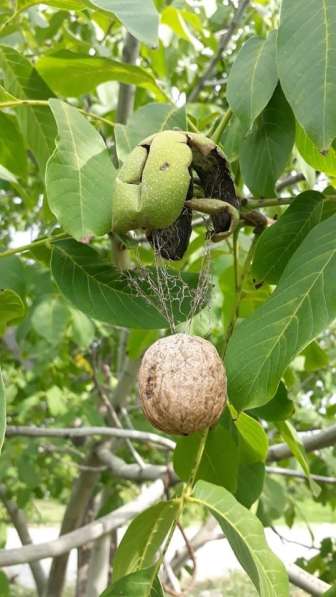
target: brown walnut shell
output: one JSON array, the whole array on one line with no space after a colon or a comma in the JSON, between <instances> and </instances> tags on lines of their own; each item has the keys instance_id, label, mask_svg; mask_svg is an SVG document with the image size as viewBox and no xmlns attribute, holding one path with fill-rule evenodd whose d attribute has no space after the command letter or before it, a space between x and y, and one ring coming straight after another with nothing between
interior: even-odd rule
<instances>
[{"instance_id":1,"label":"brown walnut shell","mask_svg":"<svg viewBox=\"0 0 336 597\"><path fill-rule=\"evenodd\" d=\"M216 349L210 342L199 337L179 333L156 341L144 354L139 372L139 385L140 397L144 414L155 427L167 433L185 435L202 430L215 424L223 411L227 397L227 384L225 368Z\"/></svg>"}]
</instances>

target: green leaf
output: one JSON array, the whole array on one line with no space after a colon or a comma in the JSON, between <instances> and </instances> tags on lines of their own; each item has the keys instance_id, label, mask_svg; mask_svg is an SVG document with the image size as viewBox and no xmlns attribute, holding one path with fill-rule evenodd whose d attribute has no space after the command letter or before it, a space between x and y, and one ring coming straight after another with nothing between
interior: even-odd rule
<instances>
[{"instance_id":1,"label":"green leaf","mask_svg":"<svg viewBox=\"0 0 336 597\"><path fill-rule=\"evenodd\" d=\"M323 207L323 196L319 193L315 191L307 191L298 196L275 224L266 229L261 235L256 246L252 269L252 273L257 283L266 281L272 284L277 284L288 262L292 255L299 246L308 233L321 219Z\"/></svg>"},{"instance_id":2,"label":"green leaf","mask_svg":"<svg viewBox=\"0 0 336 597\"><path fill-rule=\"evenodd\" d=\"M25 306L21 298L17 293L10 289L0 290L0 334L2 334L8 325L13 325L16 321L24 316L25 312Z\"/></svg>"},{"instance_id":3,"label":"green leaf","mask_svg":"<svg viewBox=\"0 0 336 597\"><path fill-rule=\"evenodd\" d=\"M168 501L170 502L161 502L149 508L135 518L129 526L119 546L114 559L113 568L113 582L126 575L151 566L154 562L158 551L171 528L176 518L179 506L177 502Z\"/></svg>"},{"instance_id":4,"label":"green leaf","mask_svg":"<svg viewBox=\"0 0 336 597\"><path fill-rule=\"evenodd\" d=\"M293 147L295 134L295 121L290 108L279 85L268 105L255 122L251 131L245 138L240 147L240 162L242 175L246 184L255 195L270 196L274 193L274 187L277 180L283 171Z\"/></svg>"},{"instance_id":5,"label":"green leaf","mask_svg":"<svg viewBox=\"0 0 336 597\"><path fill-rule=\"evenodd\" d=\"M183 17L183 12L177 8L173 6L166 6L161 14L161 18L160 23L166 25L172 29L178 38L182 39L188 42L192 42L192 36L186 23Z\"/></svg>"},{"instance_id":6,"label":"green leaf","mask_svg":"<svg viewBox=\"0 0 336 597\"><path fill-rule=\"evenodd\" d=\"M336 18L336 4L333 0L283 0L282 5L280 27L278 34L278 67L281 85L298 121L310 137L320 149L328 149L336 135L336 104L334 100L336 93L336 30L335 26Z\"/></svg>"},{"instance_id":7,"label":"green leaf","mask_svg":"<svg viewBox=\"0 0 336 597\"><path fill-rule=\"evenodd\" d=\"M240 148L246 133L246 127L243 127L238 117L233 115L230 120L227 127L225 129L221 138L220 143L228 160L232 162L239 158Z\"/></svg>"},{"instance_id":8,"label":"green leaf","mask_svg":"<svg viewBox=\"0 0 336 597\"><path fill-rule=\"evenodd\" d=\"M189 500L193 503L197 503L209 509L220 525L237 558L255 586L261 597L289 597L289 586L287 574L283 564L273 553L268 546L265 537L263 528L259 520L248 510L244 507L225 489L200 480L196 485L193 495Z\"/></svg>"},{"instance_id":9,"label":"green leaf","mask_svg":"<svg viewBox=\"0 0 336 597\"><path fill-rule=\"evenodd\" d=\"M288 446L295 458L296 458L308 480L311 489L314 495L318 496L320 492L320 488L310 477L310 468L305 448L296 431L292 424L288 421L283 421L276 423L276 427L277 427L284 441Z\"/></svg>"},{"instance_id":10,"label":"green leaf","mask_svg":"<svg viewBox=\"0 0 336 597\"><path fill-rule=\"evenodd\" d=\"M15 291L21 295L25 295L26 291L25 276L25 272L23 264L21 260L17 256L13 255L13 256L4 257L0 258L0 288L9 288Z\"/></svg>"},{"instance_id":11,"label":"green leaf","mask_svg":"<svg viewBox=\"0 0 336 597\"><path fill-rule=\"evenodd\" d=\"M237 115L243 126L249 129L271 99L275 90L278 80L276 61L276 31L272 31L266 40L257 37L251 38L246 42L240 50L237 57L234 62L228 79L227 88L227 98L232 111Z\"/></svg>"},{"instance_id":12,"label":"green leaf","mask_svg":"<svg viewBox=\"0 0 336 597\"><path fill-rule=\"evenodd\" d=\"M331 176L336 176L336 152L332 146L326 154L322 154L313 142L301 127L297 123L296 130L296 145L299 152L306 162L316 170Z\"/></svg>"},{"instance_id":13,"label":"green leaf","mask_svg":"<svg viewBox=\"0 0 336 597\"><path fill-rule=\"evenodd\" d=\"M245 413L240 413L235 423L240 435L248 445L250 449L249 458L251 462L259 462L257 461L265 462L268 450L268 438L266 433L260 423Z\"/></svg>"},{"instance_id":14,"label":"green leaf","mask_svg":"<svg viewBox=\"0 0 336 597\"><path fill-rule=\"evenodd\" d=\"M119 124L115 124L115 136L118 156L123 162L130 152L138 143L154 133L177 128L183 130L187 129L185 108L177 108L173 104L154 103L149 103L133 113L128 120L127 126Z\"/></svg>"},{"instance_id":15,"label":"green leaf","mask_svg":"<svg viewBox=\"0 0 336 597\"><path fill-rule=\"evenodd\" d=\"M90 345L93 341L95 336L95 328L93 324L89 318L85 314L80 311L76 309L71 309L71 338L82 350L86 350Z\"/></svg>"},{"instance_id":16,"label":"green leaf","mask_svg":"<svg viewBox=\"0 0 336 597\"><path fill-rule=\"evenodd\" d=\"M18 183L18 181L16 177L8 170L4 167L0 165L0 180L3 180L12 183Z\"/></svg>"},{"instance_id":17,"label":"green leaf","mask_svg":"<svg viewBox=\"0 0 336 597\"><path fill-rule=\"evenodd\" d=\"M248 407L260 406L268 402L275 394L281 377L293 358L303 350L336 316L335 286L336 276L336 237L335 232L336 214L314 227L294 254L286 267L276 291L250 318L242 322L233 335L229 343L226 359L226 365L228 376L228 392L231 401L238 410Z\"/></svg>"},{"instance_id":18,"label":"green leaf","mask_svg":"<svg viewBox=\"0 0 336 597\"><path fill-rule=\"evenodd\" d=\"M249 411L249 415L250 414L256 417L261 418L267 421L279 421L284 420L288 418L293 414L294 410L294 405L293 401L288 398L288 393L286 387L281 381L274 397L268 403L263 406Z\"/></svg>"},{"instance_id":19,"label":"green leaf","mask_svg":"<svg viewBox=\"0 0 336 597\"><path fill-rule=\"evenodd\" d=\"M158 38L159 15L158 14L152 0L141 0L141 8L139 5L139 0L90 0L91 4L96 7L112 13L116 15L131 34L140 41L152 46L157 44Z\"/></svg>"},{"instance_id":20,"label":"green leaf","mask_svg":"<svg viewBox=\"0 0 336 597\"><path fill-rule=\"evenodd\" d=\"M237 483L237 488L235 492L236 499L245 506L249 508L259 497L262 491L265 477L265 461L268 449L268 439L266 434L259 422L244 413L240 413L235 422L236 427L239 433L239 467Z\"/></svg>"},{"instance_id":21,"label":"green leaf","mask_svg":"<svg viewBox=\"0 0 336 597\"><path fill-rule=\"evenodd\" d=\"M72 10L79 11L84 9L88 6L88 2L81 0L20 0L16 0L16 10L20 11L24 10L30 7L38 4L42 4L58 8L65 10Z\"/></svg>"},{"instance_id":22,"label":"green leaf","mask_svg":"<svg viewBox=\"0 0 336 597\"><path fill-rule=\"evenodd\" d=\"M109 58L78 53L65 49L43 55L36 63L37 70L55 93L68 97L76 97L92 91L101 83L108 81L117 81L128 84L133 84L148 90L159 100L166 100L166 95L158 86L153 76L141 67L120 62Z\"/></svg>"},{"instance_id":23,"label":"green leaf","mask_svg":"<svg viewBox=\"0 0 336 597\"><path fill-rule=\"evenodd\" d=\"M47 296L34 310L32 316L32 326L35 330L37 334L41 336L51 344L58 344L63 339L70 317L70 313L68 307L60 297L56 295L57 296Z\"/></svg>"},{"instance_id":24,"label":"green leaf","mask_svg":"<svg viewBox=\"0 0 336 597\"><path fill-rule=\"evenodd\" d=\"M286 507L287 499L286 493L282 484L268 477L265 480L263 492L258 505L257 515L264 527L268 526L272 526L274 520L280 518L283 514Z\"/></svg>"},{"instance_id":25,"label":"green leaf","mask_svg":"<svg viewBox=\"0 0 336 597\"><path fill-rule=\"evenodd\" d=\"M314 372L312 371L317 371L328 366L330 362L330 360L327 352L321 348L319 344L315 341L308 345L302 353L305 358L305 362L304 367L305 371Z\"/></svg>"},{"instance_id":26,"label":"green leaf","mask_svg":"<svg viewBox=\"0 0 336 597\"><path fill-rule=\"evenodd\" d=\"M51 262L52 273L62 293L78 308L90 317L115 325L134 328L147 329L165 328L170 325L162 312L158 297L156 272L149 273L152 282L149 287L135 271L122 273L100 257L92 248L74 241L64 241L54 243ZM173 311L171 315L178 321L183 321L189 316L191 305L190 291L197 286L198 275L185 274L183 278L171 274L169 290L171 297Z\"/></svg>"},{"instance_id":27,"label":"green leaf","mask_svg":"<svg viewBox=\"0 0 336 597\"><path fill-rule=\"evenodd\" d=\"M197 479L202 479L226 488L231 492L235 492L237 487L237 478L239 463L239 437L234 425L228 409L226 409L220 421L214 428L209 430L204 450L197 474ZM195 433L187 437L178 437L173 459L174 469L179 478L184 481L188 481L197 454L202 433Z\"/></svg>"},{"instance_id":28,"label":"green leaf","mask_svg":"<svg viewBox=\"0 0 336 597\"><path fill-rule=\"evenodd\" d=\"M2 374L0 368L0 451L1 449L4 441L6 426L6 406L5 387L3 381Z\"/></svg>"},{"instance_id":29,"label":"green leaf","mask_svg":"<svg viewBox=\"0 0 336 597\"><path fill-rule=\"evenodd\" d=\"M27 59L13 48L6 46L0 46L0 59L1 65L4 75L4 83L6 90L19 99L46 100L53 96L53 94L35 69ZM17 117L23 135L35 156L41 171L43 174L46 162L52 152L56 133L56 129L54 121L47 107L37 107L27 106L17 109Z\"/></svg>"},{"instance_id":30,"label":"green leaf","mask_svg":"<svg viewBox=\"0 0 336 597\"><path fill-rule=\"evenodd\" d=\"M159 580L155 575L156 571L156 566L134 572L118 580L105 590L100 597L165 597Z\"/></svg>"},{"instance_id":31,"label":"green leaf","mask_svg":"<svg viewBox=\"0 0 336 597\"><path fill-rule=\"evenodd\" d=\"M17 100L17 98L6 90L1 84L0 86L0 101L3 102L11 102Z\"/></svg>"},{"instance_id":32,"label":"green leaf","mask_svg":"<svg viewBox=\"0 0 336 597\"><path fill-rule=\"evenodd\" d=\"M17 125L15 118L7 114L0 112L0 128L1 132L0 141L0 164L17 176L25 178L27 173L27 158L22 135Z\"/></svg>"},{"instance_id":33,"label":"green leaf","mask_svg":"<svg viewBox=\"0 0 336 597\"><path fill-rule=\"evenodd\" d=\"M56 148L48 162L46 172L46 182L48 201L51 210L57 218L64 230L79 240L88 236L103 235L112 229L112 192L115 175L115 170L103 140L96 130L78 110L58 100L51 100L50 105L56 120L59 136L56 142Z\"/></svg>"}]
</instances>

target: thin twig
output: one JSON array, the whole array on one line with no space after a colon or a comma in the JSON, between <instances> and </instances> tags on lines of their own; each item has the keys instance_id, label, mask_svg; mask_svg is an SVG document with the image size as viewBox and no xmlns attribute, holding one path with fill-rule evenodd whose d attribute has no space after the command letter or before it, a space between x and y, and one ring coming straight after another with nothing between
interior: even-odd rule
<instances>
[{"instance_id":1,"label":"thin twig","mask_svg":"<svg viewBox=\"0 0 336 597\"><path fill-rule=\"evenodd\" d=\"M222 58L223 54L227 48L239 24L245 10L249 4L249 0L243 0L238 7L229 27L225 33L223 33L219 41L218 50L208 65L205 71L193 88L188 98L188 102L195 102L203 88L211 77L217 64Z\"/></svg>"}]
</instances>

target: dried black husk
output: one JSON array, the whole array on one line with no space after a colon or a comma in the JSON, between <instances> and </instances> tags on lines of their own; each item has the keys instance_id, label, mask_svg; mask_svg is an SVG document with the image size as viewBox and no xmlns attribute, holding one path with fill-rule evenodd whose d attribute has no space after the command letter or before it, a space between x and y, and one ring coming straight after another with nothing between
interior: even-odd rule
<instances>
[{"instance_id":1,"label":"dried black husk","mask_svg":"<svg viewBox=\"0 0 336 597\"><path fill-rule=\"evenodd\" d=\"M217 149L213 149L205 161L200 161L194 165L196 171L199 177L202 189L205 197L217 199L227 202L237 209L241 206L236 194L235 189L225 158L219 153ZM231 217L229 213L223 211L223 213L211 216L211 219L215 233L225 232L229 230L231 222Z\"/></svg>"},{"instance_id":2,"label":"dried black husk","mask_svg":"<svg viewBox=\"0 0 336 597\"><path fill-rule=\"evenodd\" d=\"M189 242L192 230L192 211L190 208L184 207L180 215L174 223L167 228L152 231L146 235L149 242L160 256L165 259L175 261L182 259L188 247ZM193 183L191 178L191 180L188 191L187 198L188 199L192 198L193 192Z\"/></svg>"}]
</instances>

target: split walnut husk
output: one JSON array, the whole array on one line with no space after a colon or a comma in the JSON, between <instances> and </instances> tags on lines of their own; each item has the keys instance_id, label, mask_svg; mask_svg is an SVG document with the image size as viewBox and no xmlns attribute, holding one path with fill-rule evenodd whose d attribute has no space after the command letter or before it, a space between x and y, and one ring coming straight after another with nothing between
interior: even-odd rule
<instances>
[{"instance_id":1,"label":"split walnut husk","mask_svg":"<svg viewBox=\"0 0 336 597\"><path fill-rule=\"evenodd\" d=\"M125 233L131 230L144 229L149 241L165 259L181 259L188 246L191 232L192 210L186 202L193 198L194 189L196 183L198 195L223 201L223 211L211 215L214 234L220 239L222 235L232 232L233 223L237 224L237 217L235 213L239 208L239 203L223 152L212 140L200 134L178 131L164 131L146 138L133 149L119 171L113 194L113 215L112 232Z\"/></svg>"}]
</instances>

